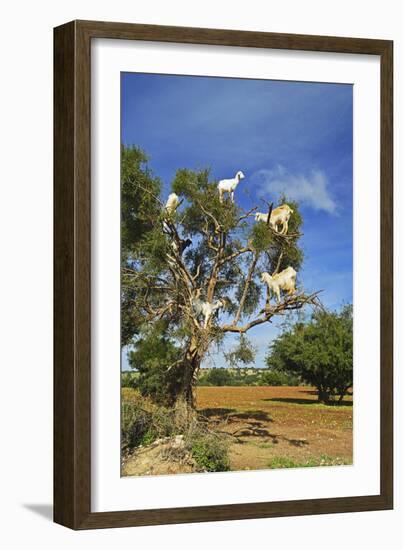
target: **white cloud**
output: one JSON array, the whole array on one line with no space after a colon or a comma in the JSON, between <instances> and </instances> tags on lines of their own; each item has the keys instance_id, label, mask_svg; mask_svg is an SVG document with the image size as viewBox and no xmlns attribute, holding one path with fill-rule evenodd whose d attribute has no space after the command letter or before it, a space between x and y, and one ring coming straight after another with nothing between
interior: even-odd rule
<instances>
[{"instance_id":1,"label":"white cloud","mask_svg":"<svg viewBox=\"0 0 403 550\"><path fill-rule=\"evenodd\" d=\"M279 165L273 170L262 169L253 174L253 180L257 182L258 186L258 195L265 198L269 201L274 196L285 195L290 199L294 200L317 211L321 210L331 214L336 212L336 204L329 192L328 187L328 180L324 172L320 170L312 170L308 176L301 174L295 174L288 172L283 166Z\"/></svg>"}]
</instances>

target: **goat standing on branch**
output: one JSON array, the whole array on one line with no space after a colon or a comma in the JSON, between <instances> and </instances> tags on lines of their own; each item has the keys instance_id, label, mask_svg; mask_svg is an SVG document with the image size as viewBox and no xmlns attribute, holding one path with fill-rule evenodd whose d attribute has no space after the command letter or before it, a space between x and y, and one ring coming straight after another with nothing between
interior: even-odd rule
<instances>
[{"instance_id":1,"label":"goat standing on branch","mask_svg":"<svg viewBox=\"0 0 403 550\"><path fill-rule=\"evenodd\" d=\"M264 271L261 275L261 281L267 285L268 289L268 301L270 298L270 294L273 293L276 297L278 304L280 301L280 291L288 292L288 295L293 295L296 290L296 279L297 273L292 267L288 267L279 273L272 275Z\"/></svg>"},{"instance_id":2,"label":"goat standing on branch","mask_svg":"<svg viewBox=\"0 0 403 550\"><path fill-rule=\"evenodd\" d=\"M255 212L255 221L260 222L258 221L266 223L268 222L268 213Z\"/></svg>"},{"instance_id":3,"label":"goat standing on branch","mask_svg":"<svg viewBox=\"0 0 403 550\"><path fill-rule=\"evenodd\" d=\"M291 215L294 211L286 204L284 204L272 210L269 218L269 213L263 213L259 212L255 213L255 221L260 222L269 223L270 227L282 235L287 234L288 230L288 223ZM279 225L281 225L281 231L279 232Z\"/></svg>"},{"instance_id":4,"label":"goat standing on branch","mask_svg":"<svg viewBox=\"0 0 403 550\"><path fill-rule=\"evenodd\" d=\"M199 315L203 315L204 319L204 328L207 328L209 322L211 318L214 314L216 312L220 309L224 307L224 300L217 300L213 303L203 302L199 300L195 300L193 304L195 312Z\"/></svg>"},{"instance_id":5,"label":"goat standing on branch","mask_svg":"<svg viewBox=\"0 0 403 550\"><path fill-rule=\"evenodd\" d=\"M224 193L230 194L231 200L234 203L234 193L236 188L241 180L245 178L245 177L242 171L238 171L233 179L228 179L220 180L218 184L219 197L221 204L223 201Z\"/></svg>"},{"instance_id":6,"label":"goat standing on branch","mask_svg":"<svg viewBox=\"0 0 403 550\"><path fill-rule=\"evenodd\" d=\"M178 207L180 203L178 195L175 193L171 193L169 196L165 206L165 210L169 217L170 216L175 212Z\"/></svg>"},{"instance_id":7,"label":"goat standing on branch","mask_svg":"<svg viewBox=\"0 0 403 550\"><path fill-rule=\"evenodd\" d=\"M279 225L283 226L282 227L280 233L280 234L285 235L288 231L288 223L291 215L294 211L286 203L272 210L269 222L270 226L277 232L279 232Z\"/></svg>"}]
</instances>

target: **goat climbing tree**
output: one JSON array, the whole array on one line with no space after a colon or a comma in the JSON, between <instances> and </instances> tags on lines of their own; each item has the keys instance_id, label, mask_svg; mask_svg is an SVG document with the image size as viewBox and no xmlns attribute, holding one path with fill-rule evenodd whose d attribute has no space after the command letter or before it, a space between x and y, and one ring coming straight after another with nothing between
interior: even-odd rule
<instances>
[{"instance_id":1,"label":"goat climbing tree","mask_svg":"<svg viewBox=\"0 0 403 550\"><path fill-rule=\"evenodd\" d=\"M139 385L142 392L191 416L194 406L194 386L201 363L214 344L221 344L228 333L239 334L239 345L230 355L243 361L253 361L253 349L247 338L247 333L256 327L271 322L274 317L310 304L317 305L317 293L304 294L300 280L295 294L281 298L280 302L269 301L266 285L261 281L261 272L267 272L273 275L290 266L299 271L304 255L298 244L302 222L297 203L288 203L293 210L287 234L281 235L267 223L255 221L256 206L246 211L238 205L243 183L236 190L234 203L229 198L220 203L216 181L210 181L208 170L193 171L185 169L178 170L171 187L180 199L180 206L168 216L160 197L161 183L148 169L146 156L136 148L122 148L122 248L122 343L132 345L129 359L131 366L139 371ZM216 309L206 320L200 313L200 304L209 304ZM187 239L192 241L183 253L181 244Z\"/></svg>"}]
</instances>

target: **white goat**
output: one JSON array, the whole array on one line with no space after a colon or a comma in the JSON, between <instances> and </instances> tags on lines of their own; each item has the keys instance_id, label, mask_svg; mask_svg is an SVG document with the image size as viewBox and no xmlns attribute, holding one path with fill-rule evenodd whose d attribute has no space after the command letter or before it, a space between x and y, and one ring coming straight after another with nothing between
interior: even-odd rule
<instances>
[{"instance_id":1,"label":"white goat","mask_svg":"<svg viewBox=\"0 0 403 550\"><path fill-rule=\"evenodd\" d=\"M179 204L179 198L175 193L171 193L169 196L165 206L165 211L166 211L168 215L172 215L176 210Z\"/></svg>"},{"instance_id":2,"label":"white goat","mask_svg":"<svg viewBox=\"0 0 403 550\"><path fill-rule=\"evenodd\" d=\"M230 194L232 202L234 202L234 192L241 179L246 178L242 171L238 171L234 178L221 180L219 181L218 186L219 196L220 202L224 202L223 201L224 192Z\"/></svg>"},{"instance_id":3,"label":"white goat","mask_svg":"<svg viewBox=\"0 0 403 550\"><path fill-rule=\"evenodd\" d=\"M288 222L292 213L295 212L286 204L284 204L272 210L269 223L272 228L278 233L278 226L281 225L282 227L280 234L286 234L288 231Z\"/></svg>"},{"instance_id":4,"label":"white goat","mask_svg":"<svg viewBox=\"0 0 403 550\"><path fill-rule=\"evenodd\" d=\"M267 284L268 290L268 295L269 299L272 292L275 295L278 303L280 302L280 292L281 290L288 293L288 295L294 294L296 290L296 279L297 273L293 268L289 266L281 272L272 276L266 272L261 273L261 281Z\"/></svg>"},{"instance_id":5,"label":"white goat","mask_svg":"<svg viewBox=\"0 0 403 550\"><path fill-rule=\"evenodd\" d=\"M194 308L197 314L202 314L204 317L204 328L206 328L209 321L213 314L220 309L224 307L224 301L220 300L216 300L215 302L211 303L207 302L203 302L198 299L193 302Z\"/></svg>"}]
</instances>

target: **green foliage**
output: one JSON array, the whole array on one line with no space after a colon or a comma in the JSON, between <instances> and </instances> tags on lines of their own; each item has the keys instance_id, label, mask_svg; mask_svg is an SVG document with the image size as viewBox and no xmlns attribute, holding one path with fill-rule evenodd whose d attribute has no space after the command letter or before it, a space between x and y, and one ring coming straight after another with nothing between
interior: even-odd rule
<instances>
[{"instance_id":1,"label":"green foliage","mask_svg":"<svg viewBox=\"0 0 403 550\"><path fill-rule=\"evenodd\" d=\"M275 386L297 386L301 383L299 377L285 372L273 371L268 369L261 374L260 385Z\"/></svg>"},{"instance_id":2,"label":"green foliage","mask_svg":"<svg viewBox=\"0 0 403 550\"><path fill-rule=\"evenodd\" d=\"M140 445L149 445L158 438L170 436L176 433L172 410L162 407L151 407L139 397L134 400L125 400L122 402L121 421L121 428L122 448L124 452L129 452Z\"/></svg>"},{"instance_id":3,"label":"green foliage","mask_svg":"<svg viewBox=\"0 0 403 550\"><path fill-rule=\"evenodd\" d=\"M227 369L221 368L214 368L209 370L207 374L202 375L199 379L199 385L212 386L229 386L233 380L233 376Z\"/></svg>"},{"instance_id":4,"label":"green foliage","mask_svg":"<svg viewBox=\"0 0 403 550\"><path fill-rule=\"evenodd\" d=\"M256 355L256 349L245 335L241 333L238 346L232 352L224 354L226 361L233 367L250 364L254 362Z\"/></svg>"},{"instance_id":5,"label":"green foliage","mask_svg":"<svg viewBox=\"0 0 403 550\"><path fill-rule=\"evenodd\" d=\"M136 147L122 147L121 152L121 255L123 268L132 268L138 257L138 251L140 243L153 230L155 219L160 213L160 206L157 199L161 188L160 180L154 176L147 165L148 159L144 152ZM133 336L137 334L143 318L135 306L138 296L138 292L127 284L126 278L122 276L121 295L121 339L122 345L128 345L132 340Z\"/></svg>"},{"instance_id":6,"label":"green foliage","mask_svg":"<svg viewBox=\"0 0 403 550\"><path fill-rule=\"evenodd\" d=\"M126 450L130 450L139 445L143 438L150 428L151 424L151 414L144 410L134 403L130 402L122 402L121 431L122 449Z\"/></svg>"},{"instance_id":7,"label":"green foliage","mask_svg":"<svg viewBox=\"0 0 403 550\"><path fill-rule=\"evenodd\" d=\"M200 471L229 471L228 443L216 434L208 432L203 424L195 420L187 428L178 424L174 409L154 404L147 399L129 390L130 393L123 393L121 416L121 431L122 449L125 454L130 453L139 446L146 446L161 438L174 436L182 433L185 437L185 448L192 455Z\"/></svg>"},{"instance_id":8,"label":"green foliage","mask_svg":"<svg viewBox=\"0 0 403 550\"><path fill-rule=\"evenodd\" d=\"M181 378L179 369L174 367L170 368L180 357L181 348L175 344L169 333L168 327L162 321L150 327L142 333L142 336L137 339L135 343L135 349L128 354L129 365L134 369L138 371L138 377L136 380L136 386L142 395L152 397L155 402L169 406L173 404L180 388Z\"/></svg>"},{"instance_id":9,"label":"green foliage","mask_svg":"<svg viewBox=\"0 0 403 550\"><path fill-rule=\"evenodd\" d=\"M298 272L302 265L304 257L303 250L298 245L296 240L287 240L284 244L284 252L279 271L289 266L293 267ZM299 206L297 202L288 200L284 195L280 200L280 204L287 204L292 208L293 212L289 221L288 234L298 234L302 232L303 219L299 209ZM276 262L279 254L278 247L276 251L277 258L272 258Z\"/></svg>"},{"instance_id":10,"label":"green foliage","mask_svg":"<svg viewBox=\"0 0 403 550\"><path fill-rule=\"evenodd\" d=\"M320 457L311 457L305 460L301 461L296 461L288 457L284 456L275 457L268 463L267 467L271 469L294 468L316 467L321 466L326 466L345 465L349 463L344 459L340 457L332 457L323 453Z\"/></svg>"},{"instance_id":11,"label":"green foliage","mask_svg":"<svg viewBox=\"0 0 403 550\"><path fill-rule=\"evenodd\" d=\"M256 222L252 227L250 234L250 239L251 243L255 250L259 252L264 252L269 250L275 243L275 237L272 231L267 223L263 222Z\"/></svg>"},{"instance_id":12,"label":"green foliage","mask_svg":"<svg viewBox=\"0 0 403 550\"><path fill-rule=\"evenodd\" d=\"M340 313L323 311L314 314L308 323L297 323L289 329L285 330L274 342L271 346L271 350L267 358L267 364L272 369L301 377L306 382L314 386L318 389L319 400L326 403L334 399L338 394L340 403L353 381L353 330L352 307L347 305Z\"/></svg>"},{"instance_id":13,"label":"green foliage","mask_svg":"<svg viewBox=\"0 0 403 550\"><path fill-rule=\"evenodd\" d=\"M198 430L194 432L190 432L187 437L186 442L187 447L198 466L202 471L213 472L221 472L230 470L230 466L228 454L228 446L227 442L213 433L208 433Z\"/></svg>"},{"instance_id":14,"label":"green foliage","mask_svg":"<svg viewBox=\"0 0 403 550\"><path fill-rule=\"evenodd\" d=\"M121 151L121 242L123 258L127 258L134 254L136 246L146 233L150 231L153 227L155 219L160 213L160 205L158 201L161 185L160 179L154 176L148 166L148 156L137 147L122 147Z\"/></svg>"},{"instance_id":15,"label":"green foliage","mask_svg":"<svg viewBox=\"0 0 403 550\"><path fill-rule=\"evenodd\" d=\"M244 304L242 318L251 315L255 311L259 304L262 294L262 286L252 279L249 284L248 291ZM235 293L236 303L238 305L240 301L244 291L245 285L245 278L246 277L242 276Z\"/></svg>"},{"instance_id":16,"label":"green foliage","mask_svg":"<svg viewBox=\"0 0 403 550\"><path fill-rule=\"evenodd\" d=\"M124 371L121 375L121 387L124 388L136 388L137 386L137 382L138 374L137 372Z\"/></svg>"},{"instance_id":17,"label":"green foliage","mask_svg":"<svg viewBox=\"0 0 403 550\"><path fill-rule=\"evenodd\" d=\"M221 224L227 233L237 226L237 219L240 211L236 204L229 201L220 203L217 191L217 181L209 182L209 170L192 171L185 169L181 169L177 171L174 181L172 184L172 189L180 198L185 200L185 207L182 213L182 222L185 232L191 235L201 234L206 222L206 216L205 211L208 211L211 215L208 220L208 230L214 234L216 230L214 218Z\"/></svg>"},{"instance_id":18,"label":"green foliage","mask_svg":"<svg viewBox=\"0 0 403 550\"><path fill-rule=\"evenodd\" d=\"M253 224L249 237L250 241L255 249L260 253L264 253L264 258L261 271L266 271L272 274L275 270L280 271L290 266L298 271L302 265L304 256L303 251L298 245L298 238L290 239L284 239L280 236L276 235L267 223L261 221ZM289 205L293 211L289 221L288 234L297 236L301 233L303 222L298 203L289 200L283 195L280 201L275 207L285 204Z\"/></svg>"}]
</instances>

